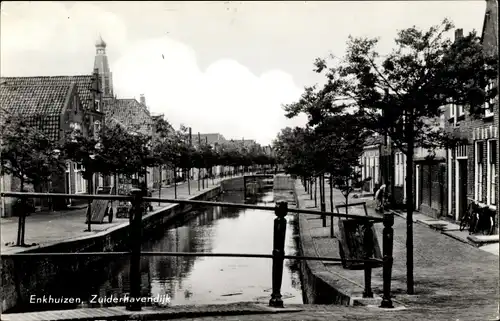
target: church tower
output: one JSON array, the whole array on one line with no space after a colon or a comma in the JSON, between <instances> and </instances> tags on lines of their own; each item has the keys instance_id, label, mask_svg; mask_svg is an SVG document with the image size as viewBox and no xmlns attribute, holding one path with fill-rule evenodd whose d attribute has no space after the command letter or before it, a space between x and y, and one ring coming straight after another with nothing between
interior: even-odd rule
<instances>
[{"instance_id":1,"label":"church tower","mask_svg":"<svg viewBox=\"0 0 500 321\"><path fill-rule=\"evenodd\" d=\"M94 70L97 69L99 74L101 87L100 89L104 98L109 97L113 97L113 91L112 74L109 67L108 59L106 53L106 44L100 35L95 45L96 49L96 54L94 64Z\"/></svg>"}]
</instances>

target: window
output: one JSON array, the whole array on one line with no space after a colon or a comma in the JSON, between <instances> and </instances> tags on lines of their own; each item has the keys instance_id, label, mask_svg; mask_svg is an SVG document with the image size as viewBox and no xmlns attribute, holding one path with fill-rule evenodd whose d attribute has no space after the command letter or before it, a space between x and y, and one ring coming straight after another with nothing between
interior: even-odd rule
<instances>
[{"instance_id":1,"label":"window","mask_svg":"<svg viewBox=\"0 0 500 321\"><path fill-rule=\"evenodd\" d=\"M496 170L497 148L497 144L496 140L489 140L488 143L487 158L488 156L487 171L487 205L496 205L496 198L497 194L496 189L497 191L496 185L497 175Z\"/></svg>"},{"instance_id":2,"label":"window","mask_svg":"<svg viewBox=\"0 0 500 321\"><path fill-rule=\"evenodd\" d=\"M99 139L99 137L101 129L101 123L99 121L95 121L94 124L94 137L97 139Z\"/></svg>"},{"instance_id":3,"label":"window","mask_svg":"<svg viewBox=\"0 0 500 321\"><path fill-rule=\"evenodd\" d=\"M87 183L83 176L84 167L82 165L78 164L74 164L75 179L75 183L76 193L85 193L87 188Z\"/></svg>"},{"instance_id":4,"label":"window","mask_svg":"<svg viewBox=\"0 0 500 321\"><path fill-rule=\"evenodd\" d=\"M494 115L494 111L493 110L494 106L495 98L491 97L487 102L486 101L484 106L485 110L485 117L491 117ZM490 82L487 87L486 89L486 93L489 93L494 87L493 82Z\"/></svg>"},{"instance_id":5,"label":"window","mask_svg":"<svg viewBox=\"0 0 500 321\"><path fill-rule=\"evenodd\" d=\"M98 113L99 112L101 111L100 101L99 100L95 100L95 109Z\"/></svg>"},{"instance_id":6,"label":"window","mask_svg":"<svg viewBox=\"0 0 500 321\"><path fill-rule=\"evenodd\" d=\"M484 142L480 141L479 141L475 143L475 200L476 200L480 202L482 201L483 191L483 166L484 158L483 154L484 150Z\"/></svg>"},{"instance_id":7,"label":"window","mask_svg":"<svg viewBox=\"0 0 500 321\"><path fill-rule=\"evenodd\" d=\"M395 186L402 186L404 185L405 177L405 158L403 153L398 151L395 155L396 159L395 170Z\"/></svg>"},{"instance_id":8,"label":"window","mask_svg":"<svg viewBox=\"0 0 500 321\"><path fill-rule=\"evenodd\" d=\"M464 108L461 104L459 107L458 105L458 109L457 113L458 113L457 117L460 117L464 115L465 114L464 109Z\"/></svg>"},{"instance_id":9,"label":"window","mask_svg":"<svg viewBox=\"0 0 500 321\"><path fill-rule=\"evenodd\" d=\"M456 110L456 106L455 104L451 104L449 105L450 111L450 118L455 118Z\"/></svg>"}]
</instances>

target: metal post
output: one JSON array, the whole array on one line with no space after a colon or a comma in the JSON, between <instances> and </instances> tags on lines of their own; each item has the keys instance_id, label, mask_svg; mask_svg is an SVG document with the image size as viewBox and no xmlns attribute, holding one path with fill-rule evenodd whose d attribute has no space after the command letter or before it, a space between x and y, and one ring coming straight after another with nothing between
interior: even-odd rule
<instances>
[{"instance_id":1,"label":"metal post","mask_svg":"<svg viewBox=\"0 0 500 321\"><path fill-rule=\"evenodd\" d=\"M19 216L18 223L18 227L17 240L16 245L19 246L25 246L25 230L26 218L28 210L27 201L24 197L21 197L17 202L18 206L16 206L16 210L14 211L17 211Z\"/></svg>"},{"instance_id":2,"label":"metal post","mask_svg":"<svg viewBox=\"0 0 500 321\"><path fill-rule=\"evenodd\" d=\"M269 306L274 307L283 307L282 296L280 292L281 290L283 271L284 252L286 229L286 225L287 223L285 217L287 214L287 202L277 202L275 212L276 216L274 223L273 257L272 270L272 291L271 298L269 302Z\"/></svg>"},{"instance_id":3,"label":"metal post","mask_svg":"<svg viewBox=\"0 0 500 321\"><path fill-rule=\"evenodd\" d=\"M243 179L244 187L243 185L244 189L244 198L246 199L247 192L246 179L248 177L244 176L243 175Z\"/></svg>"},{"instance_id":4,"label":"metal post","mask_svg":"<svg viewBox=\"0 0 500 321\"><path fill-rule=\"evenodd\" d=\"M139 189L134 189L131 191L132 197L132 209L131 214L133 216L129 230L130 231L129 238L131 255L130 260L130 299L133 299L127 305L126 309L130 311L141 311L140 292L141 283L140 266L141 255L142 223L142 214L144 209L143 198L145 192Z\"/></svg>"},{"instance_id":5,"label":"metal post","mask_svg":"<svg viewBox=\"0 0 500 321\"><path fill-rule=\"evenodd\" d=\"M320 178L320 182L321 202L320 206L321 212L325 213L326 211L326 202L325 197L326 199L324 182L324 177L323 174ZM322 226L325 227L327 226L327 219L326 214L322 214Z\"/></svg>"},{"instance_id":6,"label":"metal post","mask_svg":"<svg viewBox=\"0 0 500 321\"><path fill-rule=\"evenodd\" d=\"M157 197L161 199L161 195L162 181L162 167L160 164L159 169L159 197ZM159 200L158 205L159 206L161 206L161 202Z\"/></svg>"},{"instance_id":7,"label":"metal post","mask_svg":"<svg viewBox=\"0 0 500 321\"><path fill-rule=\"evenodd\" d=\"M383 308L393 308L393 304L391 298L391 279L392 275L393 253L393 234L394 214L390 213L384 213L384 218L383 225L384 223L383 236L383 298L380 307Z\"/></svg>"},{"instance_id":8,"label":"metal post","mask_svg":"<svg viewBox=\"0 0 500 321\"><path fill-rule=\"evenodd\" d=\"M364 255L364 259L368 259L372 258L374 250L372 223L368 221L369 222L365 222L363 239ZM364 274L365 288L363 294L363 298L373 298L373 294L371 286L372 270L371 263L365 261L364 266Z\"/></svg>"}]
</instances>

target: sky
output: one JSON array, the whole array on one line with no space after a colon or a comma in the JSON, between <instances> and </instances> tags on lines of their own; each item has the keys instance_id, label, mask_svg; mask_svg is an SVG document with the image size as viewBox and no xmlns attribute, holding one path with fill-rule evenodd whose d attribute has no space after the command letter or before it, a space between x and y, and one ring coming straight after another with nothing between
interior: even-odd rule
<instances>
[{"instance_id":1,"label":"sky","mask_svg":"<svg viewBox=\"0 0 500 321\"><path fill-rule=\"evenodd\" d=\"M414 26L426 29L441 22L446 16L467 33L474 30L481 32L486 5L485 0L470 1L370 1L328 2L301 1L247 2L243 1L163 2L86 2L3 2L1 7L0 36L0 70L2 76L40 76L88 74L92 72L95 53L95 43L100 34L107 44L107 53L113 75L114 90L118 98L138 98L143 93L152 113L163 113L168 121L177 128L181 124L192 128L194 133L220 133L228 139L253 139L262 144L270 144L282 127L305 125L305 115L289 120L284 115L282 104L291 103L299 98L305 87L323 81L321 76L313 72L313 60L330 55L343 56L348 36L378 37L380 53L389 52L393 46L393 40L398 30Z\"/></svg>"}]
</instances>

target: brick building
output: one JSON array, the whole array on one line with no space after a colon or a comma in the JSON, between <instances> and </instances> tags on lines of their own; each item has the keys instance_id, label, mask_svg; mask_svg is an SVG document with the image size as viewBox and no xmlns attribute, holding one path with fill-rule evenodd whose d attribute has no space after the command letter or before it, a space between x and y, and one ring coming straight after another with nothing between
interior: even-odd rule
<instances>
[{"instance_id":1,"label":"brick building","mask_svg":"<svg viewBox=\"0 0 500 321\"><path fill-rule=\"evenodd\" d=\"M106 124L117 124L132 132L136 132L148 135L152 135L153 131L153 119L147 106L145 96L141 94L139 102L134 98L121 99L114 97L113 83L113 79L106 51L107 44L100 36L95 45L96 51L94 62L94 68L97 72L99 76L100 90L103 96L102 101L105 114ZM159 185L159 168L147 168L147 174L146 181L149 188L154 188ZM114 178L98 176L99 186L107 185L105 186L115 185Z\"/></svg>"},{"instance_id":2,"label":"brick building","mask_svg":"<svg viewBox=\"0 0 500 321\"><path fill-rule=\"evenodd\" d=\"M36 126L53 141L64 142L69 131L74 128L81 129L85 135L91 134L100 129L105 116L100 109L101 103L101 96L97 90L99 81L96 74L92 75L41 77L0 77L0 104L5 111L16 113L28 119L30 123ZM33 186L29 189L36 191L45 192L50 189L58 193L78 194L87 192L87 185L82 176L82 168L73 162L68 161L65 173L55 173L51 178L51 186ZM6 175L1 178L2 190L19 191L19 180ZM10 203L13 199L5 198L2 208L2 215L7 216L11 215ZM54 204L56 208L63 207L69 204ZM41 201L37 201L38 206L44 205ZM66 201L71 203L71 199Z\"/></svg>"},{"instance_id":3,"label":"brick building","mask_svg":"<svg viewBox=\"0 0 500 321\"><path fill-rule=\"evenodd\" d=\"M383 137L379 135L368 138L363 149L363 152L360 159L360 163L361 179L364 180L368 178L372 178L369 181L365 182L363 187L363 191L369 194L373 194L378 187L382 184L381 181L382 178L380 164L380 153L382 145Z\"/></svg>"},{"instance_id":4,"label":"brick building","mask_svg":"<svg viewBox=\"0 0 500 321\"><path fill-rule=\"evenodd\" d=\"M461 106L450 104L447 109L447 128L459 137L467 139L469 143L447 151L447 166L449 170L447 176L447 187L448 207L447 214L453 219L458 220L462 217L470 201L474 200L496 212L498 217L497 203L498 199L498 124L499 111L498 100L498 96L484 105L484 114L478 119L473 117ZM482 33L482 42L485 49L491 53L498 53L498 9L496 3L488 0L487 4ZM462 32L459 28L456 32L455 37L462 37ZM489 86L498 86L498 82L496 81Z\"/></svg>"}]
</instances>

